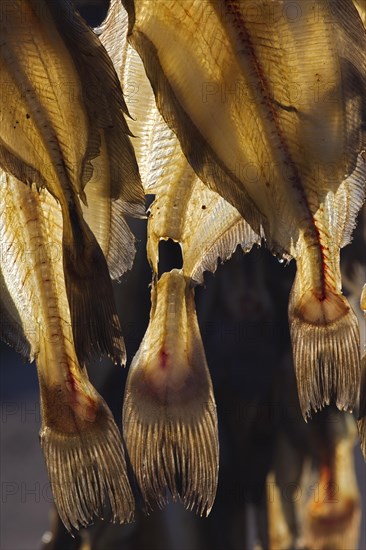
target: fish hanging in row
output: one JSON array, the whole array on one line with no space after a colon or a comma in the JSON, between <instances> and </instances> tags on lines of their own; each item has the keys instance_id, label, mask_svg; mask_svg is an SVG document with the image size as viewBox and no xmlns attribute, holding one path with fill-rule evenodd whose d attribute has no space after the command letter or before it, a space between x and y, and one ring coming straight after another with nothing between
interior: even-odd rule
<instances>
[{"instance_id":1,"label":"fish hanging in row","mask_svg":"<svg viewBox=\"0 0 366 550\"><path fill-rule=\"evenodd\" d=\"M218 442L216 409L211 382L195 310L194 286L203 282L203 271L215 271L219 257L223 261L229 258L240 243L247 250L261 239L243 219L237 210L201 182L184 157L177 138L164 122L156 107L153 93L142 63L136 52L126 43L127 15L119 0L112 0L107 19L100 32L101 38L119 73L123 90L138 90L137 98L132 94L126 100L133 119L130 124L135 149L145 193L156 197L149 210L147 254L153 270L150 322L140 347L132 362L127 381L123 413L123 432L132 466L145 502L149 508L156 501L161 508L166 502L168 488L175 499L180 497L188 509L196 508L201 515L210 513L216 493L218 468ZM161 274L159 267L159 243L168 239L180 244L184 264Z\"/></svg>"},{"instance_id":2,"label":"fish hanging in row","mask_svg":"<svg viewBox=\"0 0 366 550\"><path fill-rule=\"evenodd\" d=\"M356 317L342 293L339 263L340 248L349 243L357 214L364 200L366 173L366 35L352 0L302 2L291 7L299 12L295 15L286 2L260 0L252 10L245 3L232 0L203 2L196 0L183 2L162 0L155 4L147 0L123 0L129 16L128 40L141 56L155 95L157 105L166 122L176 134L187 159L202 181L236 207L257 234L264 233L267 245L274 253L287 260L294 258L297 264L297 272L289 302L289 318L299 397L304 418L334 400L339 409L352 410L357 403L360 379L359 329Z\"/></svg>"},{"instance_id":3,"label":"fish hanging in row","mask_svg":"<svg viewBox=\"0 0 366 550\"><path fill-rule=\"evenodd\" d=\"M86 370L78 359L74 343L69 303L67 297L62 255L63 216L61 207L46 189L38 191L25 185L12 176L0 171L0 240L2 244L2 259L0 269L0 312L1 316L0 337L30 361L36 360L41 400L41 420L40 441L45 460L54 498L60 517L68 530L88 525L95 515L102 516L105 494L109 497L113 519L125 522L133 518L134 502L128 479L121 437L108 406L89 381Z\"/></svg>"},{"instance_id":4,"label":"fish hanging in row","mask_svg":"<svg viewBox=\"0 0 366 550\"><path fill-rule=\"evenodd\" d=\"M107 264L101 248L113 240L108 260L112 276L118 276L132 262L134 251L134 239L124 219L126 215L144 215L144 198L135 157L129 137L130 133L124 117L127 112L119 82L107 53L96 36L76 12L69 0L58 0L51 2L35 0L16 0L11 3L1 0L0 7L6 15L0 20L0 68L2 95L0 110L0 166L25 184L35 184L38 189L46 188L61 206L63 219L62 228L62 257L76 353L81 364L85 364L92 355L106 353L116 362L125 363L125 349L113 296ZM98 207L100 246L85 220L89 221L96 214L91 208L83 218L87 205L85 188L94 172L98 177L91 190L105 207Z\"/></svg>"}]
</instances>

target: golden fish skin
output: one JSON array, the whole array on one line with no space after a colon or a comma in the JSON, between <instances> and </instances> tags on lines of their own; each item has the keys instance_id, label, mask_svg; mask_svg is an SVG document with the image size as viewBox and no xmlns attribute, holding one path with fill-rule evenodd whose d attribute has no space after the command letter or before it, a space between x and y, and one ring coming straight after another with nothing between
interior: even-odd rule
<instances>
[{"instance_id":1,"label":"golden fish skin","mask_svg":"<svg viewBox=\"0 0 366 550\"><path fill-rule=\"evenodd\" d=\"M69 1L46 2L37 0L17 0L10 4L2 0L7 16L1 19L0 74L8 95L1 105L0 152L0 167L25 183L47 188L60 204L63 216L63 260L67 293L70 306L76 351L82 364L93 354L108 353L115 362L125 362L125 351L107 266L102 251L82 214L79 198L86 202L85 188L93 173L93 160L101 153L103 170L100 175L99 196L121 201L120 212L142 214L144 199L133 149L128 137L129 131L122 112L127 111L113 66L98 39L77 14ZM113 266L113 275L119 275L117 267ZM131 241L132 236L128 233L125 237ZM132 253L131 244L127 240L127 245Z\"/></svg>"},{"instance_id":2,"label":"golden fish skin","mask_svg":"<svg viewBox=\"0 0 366 550\"><path fill-rule=\"evenodd\" d=\"M61 208L46 190L38 192L12 177L0 172L0 237L2 248L0 309L2 316L0 337L12 345L17 344L17 350L31 360L35 358L40 386L42 422L40 440L58 512L67 529L88 525L96 515L102 516L106 493L111 503L113 518L122 522L132 520L134 502L127 475L123 448L119 432L109 408L90 382L76 355L62 263L62 217Z\"/></svg>"},{"instance_id":3,"label":"golden fish skin","mask_svg":"<svg viewBox=\"0 0 366 550\"><path fill-rule=\"evenodd\" d=\"M357 213L364 199L366 174L366 138L362 118L365 112L366 39L364 29L351 0L338 0L331 3L315 1L301 3L302 17L289 21L285 2L264 0L257 2L255 18L242 2L228 0L224 2L191 0L183 3L162 0L157 6L146 0L127 1L123 2L129 14L129 41L141 57L155 94L157 104L165 120L177 135L185 155L200 178L235 206L258 235L262 228L268 245L276 254L296 259L298 269L289 304L289 316L300 402L304 417L334 400L340 409L350 410L356 405L360 378L359 335L357 320L341 292L339 250L349 242ZM247 173L250 168L254 169L255 177Z\"/></svg>"}]
</instances>

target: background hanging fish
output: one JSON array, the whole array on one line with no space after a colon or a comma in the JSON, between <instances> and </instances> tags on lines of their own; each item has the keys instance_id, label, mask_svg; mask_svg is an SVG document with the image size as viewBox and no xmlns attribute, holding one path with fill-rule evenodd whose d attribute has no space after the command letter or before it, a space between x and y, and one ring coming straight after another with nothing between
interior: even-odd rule
<instances>
[{"instance_id":1,"label":"background hanging fish","mask_svg":"<svg viewBox=\"0 0 366 550\"><path fill-rule=\"evenodd\" d=\"M356 405L360 378L359 333L356 317L341 292L339 250L349 242L357 213L364 199L366 174L365 98L366 38L360 19L351 1L301 3L302 16L289 19L285 2L263 0L257 3L254 18L244 3L233 1L203 3L195 0L183 3L162 1L156 6L147 0L127 1L123 2L129 14L129 41L140 55L153 88L158 106L167 123L177 135L187 159L203 181L217 191L237 208L258 235L263 227L268 247L287 260L293 256L297 262L297 273L290 299L289 315L300 402L304 417L334 400L340 409L351 409Z\"/></svg>"},{"instance_id":2,"label":"background hanging fish","mask_svg":"<svg viewBox=\"0 0 366 550\"><path fill-rule=\"evenodd\" d=\"M295 396L295 383L289 368L282 371L281 383L277 385L278 396L283 404L283 414L276 438L272 471L267 480L267 498L270 539L270 548L285 550L296 548L305 548L321 550L330 549L357 548L360 532L361 507L354 462L354 448L357 432L353 418L332 407L325 409L310 423L306 425L302 422L296 401L292 402ZM288 356L286 362L291 363Z\"/></svg>"},{"instance_id":3,"label":"background hanging fish","mask_svg":"<svg viewBox=\"0 0 366 550\"><path fill-rule=\"evenodd\" d=\"M110 208L102 220L127 214L142 215L144 211L143 195L133 150L128 136L129 131L122 112L127 113L120 86L112 64L99 40L76 12L69 1L41 2L37 0L17 1L7 3L7 16L1 19L0 71L3 89L7 94L1 103L0 166L23 182L45 188L60 202L63 218L63 236L62 243L66 290L69 302L76 353L82 365L92 354L108 353L115 362L125 362L125 350L114 302L107 265L98 242L83 217L79 197L86 204L85 186L95 171L94 158L100 155L98 163L99 175L95 193L102 204L100 208ZM127 266L133 253L132 236L122 220L113 235L109 232L110 226L101 224L101 231L105 232L103 242L114 238L115 246L110 248L110 261L112 276L120 275L115 261L124 245L126 250L122 255ZM111 208L107 199L117 199ZM96 215L94 209L89 218Z\"/></svg>"},{"instance_id":4,"label":"background hanging fish","mask_svg":"<svg viewBox=\"0 0 366 550\"><path fill-rule=\"evenodd\" d=\"M364 0L354 0L354 3L358 11L363 22L364 26L366 26L366 8Z\"/></svg>"},{"instance_id":5,"label":"background hanging fish","mask_svg":"<svg viewBox=\"0 0 366 550\"><path fill-rule=\"evenodd\" d=\"M62 217L61 208L46 190L39 192L26 186L21 182L1 171L0 180L2 191L0 195L0 239L6 248L1 266L0 286L1 338L13 346L29 360L36 360L41 396L42 424L40 434L40 440L56 505L61 518L68 529L89 524L95 515L101 516L106 492L110 501L114 520L130 521L133 515L134 503L126 472L124 453L119 432L109 408L90 383L85 368L81 367L75 351L62 262Z\"/></svg>"},{"instance_id":6,"label":"background hanging fish","mask_svg":"<svg viewBox=\"0 0 366 550\"><path fill-rule=\"evenodd\" d=\"M145 500L149 502L155 500L162 506L166 501L166 488L170 489L175 499L179 494L187 508L196 507L201 514L210 512L216 492L218 464L218 444L216 411L210 378L195 312L194 285L203 282L203 271L216 269L218 258L224 260L230 257L239 243L248 249L260 239L235 209L217 194L211 191L201 182L184 157L177 139L157 111L153 94L142 64L136 53L126 42L127 15L119 1L113 1L100 38L114 62L121 79L122 87L138 89L138 101L128 103L133 118L131 129L135 137L133 141L146 193L156 197L149 211L147 253L154 272L152 287L152 306L149 326L139 349L132 363L127 383L124 408L124 433L132 464ZM161 274L159 255L159 242L170 239L180 244L183 256L183 267Z\"/></svg>"},{"instance_id":7,"label":"background hanging fish","mask_svg":"<svg viewBox=\"0 0 366 550\"><path fill-rule=\"evenodd\" d=\"M366 350L363 350L363 356L361 366L361 375L360 398L360 402L359 419L358 424L361 442L362 451L366 460ZM360 304L361 308L363 311L365 319L366 321L366 284L365 284L362 292Z\"/></svg>"},{"instance_id":8,"label":"background hanging fish","mask_svg":"<svg viewBox=\"0 0 366 550\"><path fill-rule=\"evenodd\" d=\"M311 495L312 501L308 502L305 510L305 530L304 535L306 547L319 549L338 548L357 548L359 535L360 513L359 501L360 497L355 476L354 463L354 439L357 432L352 418L338 415L335 411L329 411L328 425L319 426L320 430L319 438L324 442L319 447L319 479Z\"/></svg>"}]
</instances>

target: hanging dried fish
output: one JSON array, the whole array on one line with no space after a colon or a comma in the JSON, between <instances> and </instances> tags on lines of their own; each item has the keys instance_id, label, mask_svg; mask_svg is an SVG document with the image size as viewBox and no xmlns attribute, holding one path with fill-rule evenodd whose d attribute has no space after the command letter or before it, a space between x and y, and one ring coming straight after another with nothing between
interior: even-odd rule
<instances>
[{"instance_id":1,"label":"hanging dried fish","mask_svg":"<svg viewBox=\"0 0 366 550\"><path fill-rule=\"evenodd\" d=\"M321 433L322 443L319 450L321 457L319 468L319 481L313 485L314 489L306 506L305 527L305 547L323 550L330 548L338 549L351 548L357 548L360 534L360 522L361 518L360 497L357 483L354 459L354 444L356 436L356 431L353 418L348 416L339 417L335 416L329 418L329 426L322 427Z\"/></svg>"},{"instance_id":2,"label":"hanging dried fish","mask_svg":"<svg viewBox=\"0 0 366 550\"><path fill-rule=\"evenodd\" d=\"M62 520L68 530L89 524L95 515L102 516L105 492L110 500L113 518L122 522L132 520L134 503L126 472L124 453L119 432L108 406L90 383L85 369L80 365L74 345L69 304L67 299L62 258L62 232L63 220L61 208L47 190L37 191L1 171L0 176L0 240L2 244L2 258L0 276L0 310L1 316L0 337L29 359L36 361L41 395L42 422L40 439L56 505Z\"/></svg>"},{"instance_id":3,"label":"hanging dried fish","mask_svg":"<svg viewBox=\"0 0 366 550\"><path fill-rule=\"evenodd\" d=\"M329 408L317 417L312 423L300 425L301 418L294 403L292 409L287 410L288 417L284 421L276 440L274 471L267 479L267 488L270 538L270 549L289 550L293 548L306 548L310 550L357 548L360 535L361 505L354 460L354 446L356 442L357 432L353 418L333 408ZM292 387L285 383L283 387L283 392L291 395Z\"/></svg>"},{"instance_id":4,"label":"hanging dried fish","mask_svg":"<svg viewBox=\"0 0 366 550\"><path fill-rule=\"evenodd\" d=\"M170 490L174 499L180 497L187 508L196 508L200 515L210 513L216 492L218 468L218 442L216 409L211 382L195 311L194 286L203 281L203 272L207 270L216 271L218 257L224 260L231 256L239 243L248 248L260 239L235 209L217 194L209 190L198 178L183 155L178 140L164 122L155 105L155 100L141 61L134 50L126 45L127 15L119 1L113 1L100 37L115 64L124 89L138 90L138 100L126 99L133 118L131 129L135 137L133 141L138 161L145 193L156 195L149 214L147 253L154 272L152 287L152 304L148 329L132 363L127 383L124 407L124 434L132 465L145 501L150 506L156 500L161 507L166 503L166 489ZM183 268L165 272L158 281L159 242L168 238L180 244L183 255Z\"/></svg>"},{"instance_id":5,"label":"hanging dried fish","mask_svg":"<svg viewBox=\"0 0 366 550\"><path fill-rule=\"evenodd\" d=\"M147 0L124 0L129 16L129 42L140 54L155 94L157 104L165 120L177 135L185 155L200 178L235 206L258 235L263 227L269 249L284 258L296 258L297 273L290 299L289 316L300 403L304 417L334 400L340 409L351 410L356 404L360 378L359 335L357 320L342 292L339 259L340 248L349 242L357 213L363 201L366 176L365 96L366 52L365 32L351 0L305 2L292 7L302 12L294 16L286 2L263 0L257 2L254 12L244 3L230 0L224 2L191 0L184 2L162 0L157 5Z\"/></svg>"},{"instance_id":6,"label":"hanging dried fish","mask_svg":"<svg viewBox=\"0 0 366 550\"><path fill-rule=\"evenodd\" d=\"M119 275L131 262L134 247L132 236L123 221L115 226L115 236L109 234L111 217L127 214L141 215L143 211L143 192L133 151L129 138L129 131L123 115L127 111L113 66L99 40L78 15L69 0L48 2L36 0L16 0L10 3L2 0L0 6L6 10L6 16L0 19L0 70L3 94L1 103L0 166L23 182L36 185L38 189L45 187L60 204L63 216L62 233L63 263L76 352L81 363L86 362L92 354L108 353L115 362L125 362L125 351L107 266L101 248L83 217L79 198L86 204L85 187L95 170L94 159L99 155L99 178L95 192L100 201L101 228L105 234L102 241L114 239L115 246L110 248L110 262L112 275ZM124 266L119 268L115 260L125 244ZM116 203L111 206L110 199L115 199ZM103 204L107 211L102 215Z\"/></svg>"}]
</instances>

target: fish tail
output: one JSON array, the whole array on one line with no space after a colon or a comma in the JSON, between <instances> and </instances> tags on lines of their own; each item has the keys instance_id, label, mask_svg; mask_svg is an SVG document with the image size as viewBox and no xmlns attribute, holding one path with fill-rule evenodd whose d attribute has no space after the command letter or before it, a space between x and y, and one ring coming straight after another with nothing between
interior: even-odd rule
<instances>
[{"instance_id":1,"label":"fish tail","mask_svg":"<svg viewBox=\"0 0 366 550\"><path fill-rule=\"evenodd\" d=\"M73 209L69 207L67 210L63 209L63 263L66 289L70 310L75 347L78 358L81 364L85 364L92 356L106 354L116 363L125 364L126 360L126 353L119 320L113 294L112 284L106 261L102 251L94 235L82 217L80 209Z\"/></svg>"},{"instance_id":2,"label":"fish tail","mask_svg":"<svg viewBox=\"0 0 366 550\"><path fill-rule=\"evenodd\" d=\"M151 509L154 501L162 508L167 502L167 489L175 500L180 499L188 510L194 509L201 515L208 515L212 507L216 493L218 472L218 434L216 408L213 391L195 311L194 289L178 269L163 274L152 292L152 307L148 329L130 368L124 401L123 418L124 435L131 462L146 506Z\"/></svg>"},{"instance_id":3,"label":"fish tail","mask_svg":"<svg viewBox=\"0 0 366 550\"><path fill-rule=\"evenodd\" d=\"M90 383L84 370L70 371L65 380L53 376L52 383L49 373L51 356L41 350L37 360L37 365L41 394L42 425L40 432L40 441L46 464L56 506L61 519L68 530L88 525L95 516L102 517L106 494L109 500L114 521L127 522L133 520L134 502L126 471L125 457L120 434L108 406Z\"/></svg>"},{"instance_id":4,"label":"fish tail","mask_svg":"<svg viewBox=\"0 0 366 550\"><path fill-rule=\"evenodd\" d=\"M318 483L314 484L314 493L311 497L306 508L305 521L305 531L304 536L306 548L315 548L321 550L333 549L338 550L358 548L360 532L361 514L360 497L356 477L354 459L354 447L356 436L356 430L353 418L349 415L341 417L333 417L333 424L336 431L333 435L331 444L327 450L326 460L321 464Z\"/></svg>"},{"instance_id":5,"label":"fish tail","mask_svg":"<svg viewBox=\"0 0 366 550\"><path fill-rule=\"evenodd\" d=\"M358 426L359 436L363 455L366 461L366 352L362 359L362 372L360 390L360 402Z\"/></svg>"},{"instance_id":6,"label":"fish tail","mask_svg":"<svg viewBox=\"0 0 366 550\"><path fill-rule=\"evenodd\" d=\"M321 299L316 292L311 289L304 292L301 277L299 266L291 293L289 305L289 319L294 361L300 405L304 418L310 417L311 410L318 411L333 400L340 410L351 410L357 405L360 376L360 344L359 330L357 318L346 299L341 293L334 290L327 289Z\"/></svg>"}]
</instances>

